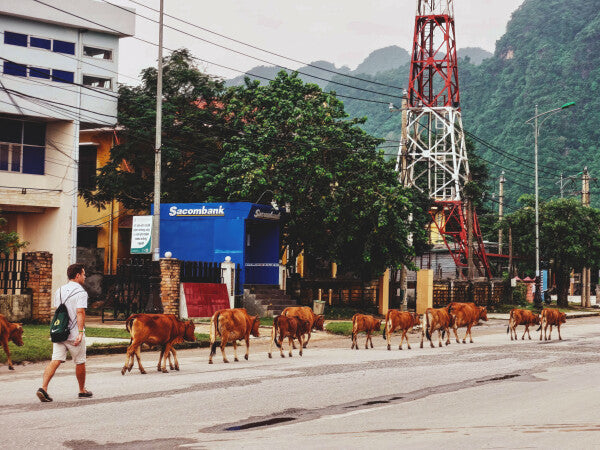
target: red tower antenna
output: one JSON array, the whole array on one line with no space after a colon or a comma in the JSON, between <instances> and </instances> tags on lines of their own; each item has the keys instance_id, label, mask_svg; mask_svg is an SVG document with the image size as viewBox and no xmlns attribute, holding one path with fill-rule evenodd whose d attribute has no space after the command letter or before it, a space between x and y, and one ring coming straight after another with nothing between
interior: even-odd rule
<instances>
[{"instance_id":1,"label":"red tower antenna","mask_svg":"<svg viewBox=\"0 0 600 450\"><path fill-rule=\"evenodd\" d=\"M414 37L412 49L407 111L406 130L403 134L397 168L405 185L411 185L428 194L436 202L430 213L435 225L431 227L432 241L445 244L459 268L466 267L469 256L466 213L461 190L470 175L461 116L458 76L458 62L456 52L454 15L454 0L417 0ZM491 275L477 219L474 214L473 233L478 245L473 246L473 261L481 275Z\"/></svg>"}]
</instances>

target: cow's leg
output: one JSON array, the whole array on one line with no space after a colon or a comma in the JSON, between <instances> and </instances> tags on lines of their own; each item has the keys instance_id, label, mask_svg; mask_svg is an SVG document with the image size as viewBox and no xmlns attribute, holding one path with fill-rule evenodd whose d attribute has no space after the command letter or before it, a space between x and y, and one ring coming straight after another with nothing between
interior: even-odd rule
<instances>
[{"instance_id":1,"label":"cow's leg","mask_svg":"<svg viewBox=\"0 0 600 450\"><path fill-rule=\"evenodd\" d=\"M543 316L540 322L540 336L539 340L541 341L542 340L544 324L544 319Z\"/></svg>"},{"instance_id":2,"label":"cow's leg","mask_svg":"<svg viewBox=\"0 0 600 450\"><path fill-rule=\"evenodd\" d=\"M2 344L4 351L7 356L7 361L9 370L14 370L14 368L11 360L9 347L8 344L8 339L4 340L3 340Z\"/></svg>"},{"instance_id":3,"label":"cow's leg","mask_svg":"<svg viewBox=\"0 0 600 450\"><path fill-rule=\"evenodd\" d=\"M528 326L526 323L525 326L524 331L522 336L522 340L524 340L524 337L525 335L528 331Z\"/></svg>"},{"instance_id":4,"label":"cow's leg","mask_svg":"<svg viewBox=\"0 0 600 450\"><path fill-rule=\"evenodd\" d=\"M122 375L124 375L126 371L131 370L129 366L130 361L133 357L132 352L132 345L131 343L127 350L126 355L125 362L123 367L121 371Z\"/></svg>"},{"instance_id":5,"label":"cow's leg","mask_svg":"<svg viewBox=\"0 0 600 450\"><path fill-rule=\"evenodd\" d=\"M275 327L273 326L271 330L271 340L268 355L269 358L272 358L272 349L275 339Z\"/></svg>"},{"instance_id":6,"label":"cow's leg","mask_svg":"<svg viewBox=\"0 0 600 450\"><path fill-rule=\"evenodd\" d=\"M455 337L457 343L461 343L460 342L457 331L458 327L455 320L455 322L452 326L452 329L454 333Z\"/></svg>"},{"instance_id":7,"label":"cow's leg","mask_svg":"<svg viewBox=\"0 0 600 450\"><path fill-rule=\"evenodd\" d=\"M366 331L366 338L365 345L365 349L366 349L370 348L368 347L370 336L370 332L368 331ZM372 348L372 343L371 346Z\"/></svg>"},{"instance_id":8,"label":"cow's leg","mask_svg":"<svg viewBox=\"0 0 600 450\"><path fill-rule=\"evenodd\" d=\"M550 326L548 337L548 340L551 340L551 336L552 330L553 325L551 323Z\"/></svg>"},{"instance_id":9,"label":"cow's leg","mask_svg":"<svg viewBox=\"0 0 600 450\"><path fill-rule=\"evenodd\" d=\"M450 345L450 328L446 328L447 338L446 342L445 343L446 347L448 345Z\"/></svg>"},{"instance_id":10,"label":"cow's leg","mask_svg":"<svg viewBox=\"0 0 600 450\"><path fill-rule=\"evenodd\" d=\"M405 330L401 330L403 329L399 330L401 331L401 340L399 346L399 350L402 350L403 343L405 336Z\"/></svg>"},{"instance_id":11,"label":"cow's leg","mask_svg":"<svg viewBox=\"0 0 600 450\"><path fill-rule=\"evenodd\" d=\"M410 330L406 329L404 333L406 342L407 344L408 349L410 350L411 348L408 338L408 331Z\"/></svg>"},{"instance_id":12,"label":"cow's leg","mask_svg":"<svg viewBox=\"0 0 600 450\"><path fill-rule=\"evenodd\" d=\"M174 367L170 367L172 371L174 368L174 370L179 371L179 366L178 362L177 353L174 347L172 345L171 350L171 354L173 355L174 363ZM171 363L170 358L169 356L169 364Z\"/></svg>"},{"instance_id":13,"label":"cow's leg","mask_svg":"<svg viewBox=\"0 0 600 450\"><path fill-rule=\"evenodd\" d=\"M140 372L140 373L145 374L146 374L146 372L141 363L141 344L139 344L136 348L135 354ZM133 366L133 361L132 359L131 366Z\"/></svg>"},{"instance_id":14,"label":"cow's leg","mask_svg":"<svg viewBox=\"0 0 600 450\"><path fill-rule=\"evenodd\" d=\"M390 350L391 350L391 334L392 334L394 330L390 321L388 326L386 323L387 329L387 349Z\"/></svg>"},{"instance_id":15,"label":"cow's leg","mask_svg":"<svg viewBox=\"0 0 600 450\"><path fill-rule=\"evenodd\" d=\"M352 344L351 349L352 349L356 348L358 351L357 338L357 333L352 332Z\"/></svg>"},{"instance_id":16,"label":"cow's leg","mask_svg":"<svg viewBox=\"0 0 600 450\"><path fill-rule=\"evenodd\" d=\"M307 337L303 344L303 348L306 348L311 336L311 331L313 330L309 330L307 336Z\"/></svg>"},{"instance_id":17,"label":"cow's leg","mask_svg":"<svg viewBox=\"0 0 600 450\"><path fill-rule=\"evenodd\" d=\"M161 348L161 350L157 366L157 371L161 372L161 363L164 356L166 345L163 345Z\"/></svg>"},{"instance_id":18,"label":"cow's leg","mask_svg":"<svg viewBox=\"0 0 600 450\"><path fill-rule=\"evenodd\" d=\"M470 341L470 343L473 343L472 335L471 333L471 329L473 324L472 323L467 326L467 330L465 336L464 340L463 338L463 343L466 343L466 338L468 334Z\"/></svg>"},{"instance_id":19,"label":"cow's leg","mask_svg":"<svg viewBox=\"0 0 600 450\"><path fill-rule=\"evenodd\" d=\"M226 346L229 339L229 332L224 330L221 334L221 348L223 360L224 363L229 363L229 362L226 356L225 349Z\"/></svg>"},{"instance_id":20,"label":"cow's leg","mask_svg":"<svg viewBox=\"0 0 600 450\"><path fill-rule=\"evenodd\" d=\"M289 336L288 338L289 346L289 357L293 357L292 348L293 341L293 337ZM302 348L300 345L300 354L302 349Z\"/></svg>"},{"instance_id":21,"label":"cow's leg","mask_svg":"<svg viewBox=\"0 0 600 450\"><path fill-rule=\"evenodd\" d=\"M559 338L559 340L563 340L562 339L560 332L560 323L558 323L557 327Z\"/></svg>"},{"instance_id":22,"label":"cow's leg","mask_svg":"<svg viewBox=\"0 0 600 450\"><path fill-rule=\"evenodd\" d=\"M248 334L245 339L246 347L245 359L248 360L249 358L249 343L250 339L249 338L249 334Z\"/></svg>"},{"instance_id":23,"label":"cow's leg","mask_svg":"<svg viewBox=\"0 0 600 450\"><path fill-rule=\"evenodd\" d=\"M303 343L304 345L303 339L303 335L300 335L298 339L299 339L299 355L302 356L303 354Z\"/></svg>"},{"instance_id":24,"label":"cow's leg","mask_svg":"<svg viewBox=\"0 0 600 450\"><path fill-rule=\"evenodd\" d=\"M162 363L161 372L164 373L168 373L167 369L166 368L166 361L169 355L170 355L171 347L172 346L171 342L168 342L164 347L164 355L162 359Z\"/></svg>"},{"instance_id":25,"label":"cow's leg","mask_svg":"<svg viewBox=\"0 0 600 450\"><path fill-rule=\"evenodd\" d=\"M440 329L438 329L439 346L440 347L442 347L442 330Z\"/></svg>"},{"instance_id":26,"label":"cow's leg","mask_svg":"<svg viewBox=\"0 0 600 450\"><path fill-rule=\"evenodd\" d=\"M234 360L236 362L240 361L239 360L237 356L237 340L234 340L233 342Z\"/></svg>"}]
</instances>

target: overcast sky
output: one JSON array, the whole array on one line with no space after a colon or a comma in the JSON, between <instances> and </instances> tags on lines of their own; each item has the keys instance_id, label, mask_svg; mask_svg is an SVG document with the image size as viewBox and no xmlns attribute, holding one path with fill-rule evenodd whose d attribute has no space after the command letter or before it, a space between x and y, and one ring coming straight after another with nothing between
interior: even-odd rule
<instances>
[{"instance_id":1,"label":"overcast sky","mask_svg":"<svg viewBox=\"0 0 600 450\"><path fill-rule=\"evenodd\" d=\"M164 0L165 13L243 42L305 62L325 60L335 63L338 68L345 64L353 69L373 50L392 45L396 45L411 50L416 0L219 0ZM481 47L493 53L496 40L502 36L512 13L525 0L455 0L456 39L458 48ZM230 79L257 65L270 65L165 28L164 46L171 49L186 47L197 57L208 61L201 67L209 73ZM130 77L137 78L141 69L156 64L157 48L132 38L121 39L119 72ZM252 49L165 16L165 24L213 42L263 59L271 63L295 69L299 64ZM158 43L158 25L138 16L136 20L136 37ZM137 13L158 20L158 13L125 0L107 0L118 4L135 8ZM158 10L160 0L138 0L144 4ZM121 75L119 81L130 84L136 81ZM230 67L239 71L223 69L216 64Z\"/></svg>"}]
</instances>

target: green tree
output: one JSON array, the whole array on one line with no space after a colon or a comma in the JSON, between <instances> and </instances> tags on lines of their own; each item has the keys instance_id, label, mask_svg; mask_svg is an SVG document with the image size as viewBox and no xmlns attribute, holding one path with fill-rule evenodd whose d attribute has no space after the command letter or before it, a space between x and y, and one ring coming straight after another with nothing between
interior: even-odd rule
<instances>
[{"instance_id":1,"label":"green tree","mask_svg":"<svg viewBox=\"0 0 600 450\"><path fill-rule=\"evenodd\" d=\"M163 77L161 202L205 201L210 192L206 191L206 179L213 177L219 171L223 140L227 138L228 132L223 114L223 104L220 98L223 92L223 82L204 74L195 67L190 53L182 48L164 59ZM148 209L153 199L154 173L157 69L148 67L142 73L142 85L133 87L123 85L119 90L118 122L121 127L122 142L111 150L110 161L100 169L96 178L97 189L82 191L83 199L99 208L106 202L114 198L123 203L125 207L137 210Z\"/></svg>"},{"instance_id":2,"label":"green tree","mask_svg":"<svg viewBox=\"0 0 600 450\"><path fill-rule=\"evenodd\" d=\"M556 278L556 283L558 298L558 305L564 307L568 306L567 300L571 268L578 272L584 267L598 267L600 263L600 210L582 206L580 202L574 199L557 199L544 202L540 202L539 210L540 222L540 250L541 268L545 266L551 268ZM514 251L516 255L527 258L527 268L531 270L535 263L535 219L534 198L530 196L523 196L519 201L524 205L519 210L507 216L503 225L507 228L509 224L512 228Z\"/></svg>"},{"instance_id":3,"label":"green tree","mask_svg":"<svg viewBox=\"0 0 600 450\"><path fill-rule=\"evenodd\" d=\"M21 241L19 236L17 232L6 231L2 229L6 224L6 219L0 217L0 254L7 254L13 251L17 251L26 247L29 243L25 241Z\"/></svg>"},{"instance_id":4,"label":"green tree","mask_svg":"<svg viewBox=\"0 0 600 450\"><path fill-rule=\"evenodd\" d=\"M217 192L224 191L229 201L256 201L262 196L264 200L276 200L280 205L290 203L291 211L285 224L283 239L295 255L304 249L310 271L317 259L335 261L343 271L351 271L366 279L381 272L387 268L409 263L412 256L426 247L425 224L427 220L427 200L400 185L392 163L387 163L376 147L382 141L366 134L359 126L366 119L348 119L342 102L332 93L325 93L315 84L304 84L295 74L289 75L283 71L265 87L247 79L245 86L232 88L225 100L229 125L239 131L227 141L221 171L207 189ZM414 247L406 240L412 232Z\"/></svg>"}]
</instances>

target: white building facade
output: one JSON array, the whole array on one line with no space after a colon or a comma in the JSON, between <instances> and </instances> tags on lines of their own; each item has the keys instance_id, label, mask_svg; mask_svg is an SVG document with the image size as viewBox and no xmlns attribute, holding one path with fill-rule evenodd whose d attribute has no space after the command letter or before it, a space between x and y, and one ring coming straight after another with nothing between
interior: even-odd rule
<instances>
[{"instance_id":1,"label":"white building facade","mask_svg":"<svg viewBox=\"0 0 600 450\"><path fill-rule=\"evenodd\" d=\"M68 1L2 0L0 4L0 214L7 219L9 231L17 231L23 240L30 241L26 251L47 251L53 254L53 288L64 282L66 267L75 260L80 128L114 126L117 121L117 76L120 38L131 36L135 33L135 13L95 0Z\"/></svg>"}]
</instances>

